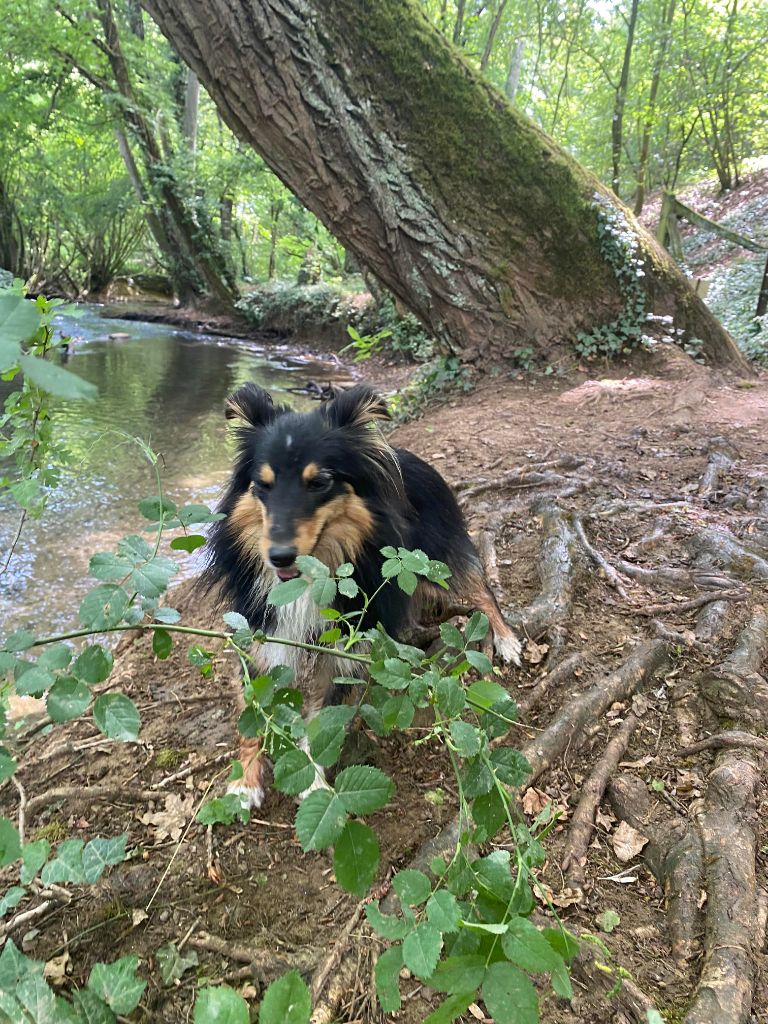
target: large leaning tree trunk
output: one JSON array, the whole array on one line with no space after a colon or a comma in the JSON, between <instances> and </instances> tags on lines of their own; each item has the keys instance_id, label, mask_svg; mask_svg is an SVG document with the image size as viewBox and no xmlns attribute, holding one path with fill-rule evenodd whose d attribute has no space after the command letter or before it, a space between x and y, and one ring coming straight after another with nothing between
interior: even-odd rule
<instances>
[{"instance_id":1,"label":"large leaning tree trunk","mask_svg":"<svg viewBox=\"0 0 768 1024\"><path fill-rule=\"evenodd\" d=\"M499 361L519 346L532 346L550 358L572 343L577 331L588 331L614 318L624 305L616 277L600 251L595 193L608 198L609 192L473 71L409 0L141 0L182 57L196 73L236 135L256 148L273 170L363 264L370 268L452 351L469 360ZM688 336L701 338L704 352L714 363L748 367L729 336L708 312L662 249L631 220L640 240L651 310L671 315Z\"/></svg>"}]
</instances>

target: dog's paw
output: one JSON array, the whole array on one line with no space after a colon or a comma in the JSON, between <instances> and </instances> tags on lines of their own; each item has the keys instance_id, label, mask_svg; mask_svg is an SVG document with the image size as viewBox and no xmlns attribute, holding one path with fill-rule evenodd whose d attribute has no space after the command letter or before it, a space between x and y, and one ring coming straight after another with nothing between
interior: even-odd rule
<instances>
[{"instance_id":1,"label":"dog's paw","mask_svg":"<svg viewBox=\"0 0 768 1024\"><path fill-rule=\"evenodd\" d=\"M518 666L521 666L521 653L522 649L520 641L513 633L503 636L494 636L494 646L497 653L506 664L512 663Z\"/></svg>"},{"instance_id":2,"label":"dog's paw","mask_svg":"<svg viewBox=\"0 0 768 1024\"><path fill-rule=\"evenodd\" d=\"M259 785L250 787L241 783L237 783L232 785L228 788L228 792L239 795L242 807L248 810L261 808L265 799L265 792L263 787Z\"/></svg>"}]
</instances>

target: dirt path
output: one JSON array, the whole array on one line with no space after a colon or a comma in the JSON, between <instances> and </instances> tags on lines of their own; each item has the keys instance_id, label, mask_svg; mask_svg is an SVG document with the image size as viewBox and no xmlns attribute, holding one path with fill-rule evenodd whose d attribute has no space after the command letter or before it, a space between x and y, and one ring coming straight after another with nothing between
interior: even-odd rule
<instances>
[{"instance_id":1,"label":"dirt path","mask_svg":"<svg viewBox=\"0 0 768 1024\"><path fill-rule=\"evenodd\" d=\"M645 1005L656 1005L667 1021L706 1024L768 1019L764 948L766 909L763 760L768 719L765 603L768 599L768 382L763 378L744 388L681 359L666 364L664 371L583 383L494 381L397 430L393 440L431 460L460 491L504 606L526 635L525 666L504 676L521 705L521 724L511 740L526 751L538 777L520 796L530 816L551 801L560 813L540 880L571 931L597 933L632 980L610 1004L604 997L616 977L594 969L591 953L578 968L572 1006L550 995L542 999L543 1022L645 1022ZM273 790L258 822L207 832L191 818L203 795L223 787L235 711L226 663L212 680L202 679L179 644L166 662L154 660L144 641L124 642L110 686L123 689L138 703L144 725L139 745L110 745L87 719L19 741L20 779L29 798L47 794L27 817L27 835L62 839L128 832L132 859L36 922L24 950L39 959L71 957L63 985L80 982L94 961L134 952L147 960L170 940L197 954L200 974L236 985L252 996L288 962L311 965L332 946L355 910L355 900L336 887L327 858L302 854L291 827L293 803ZM363 755L393 774L397 798L371 821L382 843L382 881L451 823L456 808L442 751L366 735ZM370 989L371 939L350 930L339 1020L376 1020ZM195 972L166 988L154 970L137 1019L173 1022L190 1019ZM421 1022L437 1001L413 979L404 981L405 1010L386 1019ZM188 623L218 621L184 583L172 596ZM5 786L2 813L17 815L16 792Z\"/></svg>"}]
</instances>

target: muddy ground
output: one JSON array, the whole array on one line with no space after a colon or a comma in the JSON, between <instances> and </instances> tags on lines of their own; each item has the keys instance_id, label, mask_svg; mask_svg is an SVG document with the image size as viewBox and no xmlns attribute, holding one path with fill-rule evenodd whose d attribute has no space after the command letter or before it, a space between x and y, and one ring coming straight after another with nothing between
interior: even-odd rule
<instances>
[{"instance_id":1,"label":"muddy ground","mask_svg":"<svg viewBox=\"0 0 768 1024\"><path fill-rule=\"evenodd\" d=\"M534 744L550 721L650 640L662 637L667 663L634 697L631 690L585 723L521 798L530 815L551 800L560 813L540 879L572 932L598 934L633 981L617 999L607 1000L599 971L577 975L572 1005L542 991L543 1022L644 1021L643 993L670 1023L684 1020L703 965L723 946L748 942L747 959L755 968L752 1020L768 1020L768 978L764 948L766 884L765 785L753 786L732 820L721 814L725 850L746 838L757 872L740 883L753 925L749 937L716 931L724 892L712 879L710 851L688 902L680 952L680 922L669 916L681 893L649 869L648 848L621 861L621 816L610 792L602 799L579 888L561 866L581 788L631 711L635 728L610 778L639 786L646 802L635 831L653 839L661 825L696 832L707 828L707 781L724 756L749 761L760 780L763 752L739 746L683 756L679 749L723 730L765 731L759 707L742 716L700 681L729 654L740 630L766 599L761 557L768 558L768 379L727 379L679 355L616 370L532 381L499 376L394 432L393 441L429 459L456 486L484 479L495 485L505 473L529 466L532 472L470 495L464 504L471 526L495 540L499 597L508 613L522 623L546 583L542 544L553 507L570 529L579 513L592 549L611 563L701 571L695 579L621 576L612 580L571 536L572 569L558 622L537 623L521 670L505 670L504 681L525 705L514 744ZM234 730L233 666L221 662L214 680L202 678L179 642L168 661L157 662L144 638L121 643L109 687L126 691L139 706L143 724L140 743L109 744L86 717L49 734L29 720L18 741L21 783L35 810L27 814L28 837L93 837L127 831L130 860L108 873L96 889L75 889L72 903L12 932L28 954L60 965L54 974L64 990L85 980L92 962L137 952L149 985L132 1021L190 1021L196 982L225 980L242 990L255 1009L263 982L305 952L308 976L314 960L333 946L357 904L335 884L327 857L302 853L292 829L293 801L273 791L257 821L214 829L211 840L192 816L202 797L223 790ZM442 750L363 735L355 752L393 774L397 795L371 822L382 843L382 884L454 816L455 794ZM343 951L356 965L336 1020L422 1021L439 1000L412 979L403 979L404 1010L381 1019L369 1001L371 939L363 936ZM200 967L165 987L153 962L157 949L172 941L197 954ZM187 623L221 622L186 582L171 595ZM708 529L730 531L742 554L732 557L695 546ZM575 653L584 659L547 691L546 678ZM1 794L3 815L17 816L19 794L7 784ZM612 932L601 932L598 919L608 909L620 916ZM715 602L722 615L707 633L703 618ZM726 601L708 577L719 573L727 576ZM758 688L764 664L754 664L751 685ZM467 1020L485 1020L481 1004ZM710 591L710 601L687 608ZM384 384L387 367L374 373Z\"/></svg>"}]
</instances>

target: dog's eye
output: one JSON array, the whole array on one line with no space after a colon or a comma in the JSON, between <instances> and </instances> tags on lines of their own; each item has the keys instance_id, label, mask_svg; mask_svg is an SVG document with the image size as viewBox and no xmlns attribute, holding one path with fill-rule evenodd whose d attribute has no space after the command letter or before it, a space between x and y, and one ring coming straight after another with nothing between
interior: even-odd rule
<instances>
[{"instance_id":1,"label":"dog's eye","mask_svg":"<svg viewBox=\"0 0 768 1024\"><path fill-rule=\"evenodd\" d=\"M264 481L260 479L253 482L252 488L253 492L256 496L269 492L272 488L274 483Z\"/></svg>"},{"instance_id":2,"label":"dog's eye","mask_svg":"<svg viewBox=\"0 0 768 1024\"><path fill-rule=\"evenodd\" d=\"M317 473L306 482L307 489L312 492L319 493L326 491L333 485L333 478L331 474L327 473Z\"/></svg>"}]
</instances>

